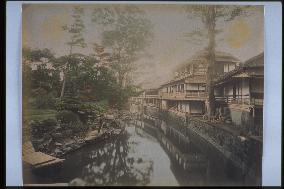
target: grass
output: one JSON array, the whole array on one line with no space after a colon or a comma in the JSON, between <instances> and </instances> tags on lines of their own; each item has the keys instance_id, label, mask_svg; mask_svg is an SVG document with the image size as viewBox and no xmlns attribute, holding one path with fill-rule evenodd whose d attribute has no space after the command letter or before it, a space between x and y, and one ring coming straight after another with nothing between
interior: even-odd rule
<instances>
[{"instance_id":1,"label":"grass","mask_svg":"<svg viewBox=\"0 0 284 189\"><path fill-rule=\"evenodd\" d=\"M30 131L29 130L28 123L32 120L36 120L38 121L48 119L55 119L55 114L56 116L57 111L52 109L26 109L28 110L23 110L25 111L23 114L23 126L22 130L23 138L23 142L25 142L29 140L29 135Z\"/></svg>"}]
</instances>

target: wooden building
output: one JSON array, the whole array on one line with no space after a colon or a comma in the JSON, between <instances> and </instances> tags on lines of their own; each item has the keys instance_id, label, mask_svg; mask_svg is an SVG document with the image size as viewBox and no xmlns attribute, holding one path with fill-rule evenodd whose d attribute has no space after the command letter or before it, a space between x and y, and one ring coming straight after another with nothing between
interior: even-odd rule
<instances>
[{"instance_id":1,"label":"wooden building","mask_svg":"<svg viewBox=\"0 0 284 189\"><path fill-rule=\"evenodd\" d=\"M257 136L262 136L262 131L264 84L264 58L262 53L242 63L238 59L227 53L221 52L217 52L215 65L217 78L215 81L215 86L214 90L216 103L216 113L224 118L226 122L232 123L232 126L239 127L247 132ZM140 106L139 110L143 109L143 113L148 113L145 111L150 111L148 115L152 115L161 110L165 110L179 115L184 116L186 112L192 115L204 115L206 112L206 104L208 101L208 95L206 91L206 83L207 77L206 72L207 64L206 53L202 51L182 65L176 70L176 77L156 89L150 89L146 90L140 96L133 98Z\"/></svg>"},{"instance_id":2,"label":"wooden building","mask_svg":"<svg viewBox=\"0 0 284 189\"><path fill-rule=\"evenodd\" d=\"M235 126L243 127L249 132L251 132L256 135L262 135L263 102L264 92L264 53L262 53L252 58L251 58L241 65L232 71L229 72L218 79L215 84L215 96L217 104L217 108L219 108L220 113L222 113L225 117L229 117L228 121L232 121Z\"/></svg>"},{"instance_id":3,"label":"wooden building","mask_svg":"<svg viewBox=\"0 0 284 189\"><path fill-rule=\"evenodd\" d=\"M175 111L183 113L187 112L193 115L203 115L207 109L205 105L207 101L206 84L207 77L206 72L208 63L207 61L208 51L200 51L194 56L183 63L178 67L176 71L176 75L174 79L162 85L159 89L159 97L161 100L161 108L165 110ZM216 75L220 76L234 69L238 66L240 62L238 59L227 53L216 51L216 58L215 67Z\"/></svg>"}]
</instances>

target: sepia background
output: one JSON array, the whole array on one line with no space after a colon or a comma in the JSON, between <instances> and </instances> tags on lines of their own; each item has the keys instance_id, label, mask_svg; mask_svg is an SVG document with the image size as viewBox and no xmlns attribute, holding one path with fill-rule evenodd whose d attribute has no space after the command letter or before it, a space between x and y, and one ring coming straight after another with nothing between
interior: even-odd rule
<instances>
[{"instance_id":1,"label":"sepia background","mask_svg":"<svg viewBox=\"0 0 284 189\"><path fill-rule=\"evenodd\" d=\"M206 38L198 44L185 35L201 27L202 28L201 20L197 18L189 19L187 11L184 11L185 5L173 5L139 5L139 8L145 11L145 17L151 21L153 25L153 31L154 37L150 45L146 50L144 56L135 63L138 65L137 71L134 75L134 80L136 84L140 84L146 88L152 88L158 86L172 77L171 70L184 61L206 46ZM72 22L70 15L72 11L73 5L25 5L23 8L23 46L29 46L33 48L47 48L56 53L57 57L68 53L65 43L68 37L62 29L62 25L68 24ZM219 21L217 27L223 30L217 37L217 50L223 50L236 56L242 61L244 61L251 57L264 51L263 43L264 37L264 15L262 6L257 6L252 8L250 16L241 16L229 23L224 23L224 20ZM89 47L82 49L78 49L78 52L89 54L93 52L92 43L100 43L101 37L102 27L91 21L91 11L93 7L110 7L114 5L84 5L86 12L83 20L86 26L86 30L84 33L85 40Z\"/></svg>"}]
</instances>

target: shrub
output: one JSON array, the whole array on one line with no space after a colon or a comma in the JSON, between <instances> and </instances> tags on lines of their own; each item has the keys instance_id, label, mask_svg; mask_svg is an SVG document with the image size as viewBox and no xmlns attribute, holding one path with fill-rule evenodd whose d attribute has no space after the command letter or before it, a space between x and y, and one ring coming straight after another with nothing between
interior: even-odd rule
<instances>
[{"instance_id":1,"label":"shrub","mask_svg":"<svg viewBox=\"0 0 284 189\"><path fill-rule=\"evenodd\" d=\"M52 93L48 93L48 94L39 95L35 96L32 100L31 105L36 108L39 109L54 108L55 106L55 99Z\"/></svg>"},{"instance_id":2,"label":"shrub","mask_svg":"<svg viewBox=\"0 0 284 189\"><path fill-rule=\"evenodd\" d=\"M71 111L67 110L63 110L63 111L58 112L56 116L57 121L61 123L61 125L66 127L66 129L71 129L76 132L85 131L89 128L88 127L87 125L83 125L78 115Z\"/></svg>"},{"instance_id":3,"label":"shrub","mask_svg":"<svg viewBox=\"0 0 284 189\"><path fill-rule=\"evenodd\" d=\"M105 102L93 103L87 103L89 102L82 103L80 100L80 99L73 97L64 97L63 99L56 102L56 107L57 111L61 111L66 110L71 111L76 114L79 115L80 120L84 122L89 115L95 116L93 115L99 115L105 112L107 107L107 105Z\"/></svg>"},{"instance_id":4,"label":"shrub","mask_svg":"<svg viewBox=\"0 0 284 189\"><path fill-rule=\"evenodd\" d=\"M31 131L32 137L36 138L40 138L47 133L52 131L54 129L57 124L56 120L52 119L46 119L44 120L38 121L34 121L32 120L29 124L30 129L31 127Z\"/></svg>"},{"instance_id":5,"label":"shrub","mask_svg":"<svg viewBox=\"0 0 284 189\"><path fill-rule=\"evenodd\" d=\"M66 124L75 123L80 121L78 115L72 112L73 111L64 110L59 112L56 115L57 122L58 120L61 123Z\"/></svg>"}]
</instances>

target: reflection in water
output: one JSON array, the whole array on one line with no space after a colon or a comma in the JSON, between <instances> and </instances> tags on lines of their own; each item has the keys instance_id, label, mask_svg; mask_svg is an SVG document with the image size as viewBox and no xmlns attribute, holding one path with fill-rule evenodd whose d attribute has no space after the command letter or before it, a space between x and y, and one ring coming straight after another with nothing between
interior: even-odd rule
<instances>
[{"instance_id":1,"label":"reflection in water","mask_svg":"<svg viewBox=\"0 0 284 189\"><path fill-rule=\"evenodd\" d=\"M171 186L188 185L207 185L213 182L208 183L208 177L212 178L211 174L209 174L207 165L205 169L194 169L194 171L190 171L183 168L185 164L176 161L176 154L173 156L167 148L161 146L160 142L154 137L148 134L143 130L132 125L126 127L126 133L118 138L114 140L104 143L89 145L69 155L63 165L62 170L56 174L53 171L44 176L34 175L33 183L58 183L62 182L67 183L74 179L79 179L85 185L93 186L108 185L149 185L153 186L158 185ZM196 161L188 160L186 162L192 167ZM187 153L186 157L191 155Z\"/></svg>"},{"instance_id":2,"label":"reflection in water","mask_svg":"<svg viewBox=\"0 0 284 189\"><path fill-rule=\"evenodd\" d=\"M62 173L66 174L67 171L69 174L76 173L76 175L68 176L68 182L74 178L78 178L84 181L86 185L163 185L179 185L170 167L171 163L169 158L156 139L142 131L137 129L133 125L126 128L127 133L116 140L103 144L91 146L73 154L66 160ZM66 178L66 175L62 176Z\"/></svg>"},{"instance_id":3,"label":"reflection in water","mask_svg":"<svg viewBox=\"0 0 284 189\"><path fill-rule=\"evenodd\" d=\"M88 164L83 167L81 176L77 177L85 181L87 185L145 185L149 183L151 175L153 171L153 161L144 157L136 156L135 146L140 145L136 142L130 140L131 137L129 133L128 133L117 140L116 140L90 152L87 156L88 161L85 159Z\"/></svg>"}]
</instances>

